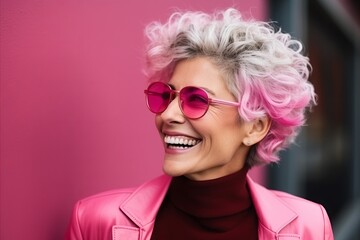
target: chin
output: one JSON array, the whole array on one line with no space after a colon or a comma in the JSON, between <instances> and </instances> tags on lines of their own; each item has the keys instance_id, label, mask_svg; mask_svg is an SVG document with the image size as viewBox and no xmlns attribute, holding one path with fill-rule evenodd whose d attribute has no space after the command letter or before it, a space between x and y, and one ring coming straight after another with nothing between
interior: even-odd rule
<instances>
[{"instance_id":1,"label":"chin","mask_svg":"<svg viewBox=\"0 0 360 240\"><path fill-rule=\"evenodd\" d=\"M163 172L167 175L174 177L176 177L184 175L187 172L181 169L178 168L180 167L175 166L173 166L177 164L164 163L163 168Z\"/></svg>"}]
</instances>

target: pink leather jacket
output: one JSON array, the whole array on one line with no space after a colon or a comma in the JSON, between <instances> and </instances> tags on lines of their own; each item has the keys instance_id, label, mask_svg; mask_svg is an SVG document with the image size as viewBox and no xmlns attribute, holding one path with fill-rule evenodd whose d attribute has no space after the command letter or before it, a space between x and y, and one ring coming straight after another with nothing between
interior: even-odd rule
<instances>
[{"instance_id":1,"label":"pink leather jacket","mask_svg":"<svg viewBox=\"0 0 360 240\"><path fill-rule=\"evenodd\" d=\"M73 215L70 227L67 233L66 239L71 240L124 240L150 240L157 212L163 200L168 188L171 178L164 175L146 183L135 189L123 189L102 193L85 199L78 202L74 208ZM259 223L258 232L259 240L277 239L278 240L326 240L330 240L334 239L329 219L325 210L321 205L306 200L286 193L269 190L255 183L248 176L247 181L258 217Z\"/></svg>"}]
</instances>

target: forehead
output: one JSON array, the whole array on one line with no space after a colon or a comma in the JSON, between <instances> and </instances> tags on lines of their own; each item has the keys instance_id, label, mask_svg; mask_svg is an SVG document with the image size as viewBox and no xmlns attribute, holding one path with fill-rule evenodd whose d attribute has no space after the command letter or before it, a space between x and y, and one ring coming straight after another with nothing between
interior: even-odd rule
<instances>
[{"instance_id":1,"label":"forehead","mask_svg":"<svg viewBox=\"0 0 360 240\"><path fill-rule=\"evenodd\" d=\"M226 89L225 82L220 70L212 61L205 57L198 57L196 58L188 59L178 62L174 69L173 73L168 83L176 89L180 89L186 86L195 86L210 90L216 92L225 88Z\"/></svg>"}]
</instances>

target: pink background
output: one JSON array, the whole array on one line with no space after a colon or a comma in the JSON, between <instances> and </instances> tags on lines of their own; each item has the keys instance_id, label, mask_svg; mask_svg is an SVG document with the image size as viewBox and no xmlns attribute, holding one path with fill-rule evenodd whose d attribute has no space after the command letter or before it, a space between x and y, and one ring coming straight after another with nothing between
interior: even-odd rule
<instances>
[{"instance_id":1,"label":"pink background","mask_svg":"<svg viewBox=\"0 0 360 240\"><path fill-rule=\"evenodd\" d=\"M62 239L75 201L88 195L118 187L135 186L161 173L162 149L154 124L153 115L145 108L143 90L147 83L141 72L143 64L143 28L150 20L165 20L173 8L210 11L235 6L249 16L259 19L266 18L266 0L239 1L223 0L154 0L150 1L90 0L86 1L74 0L55 1L25 0L1 0L1 43L0 47L1 109L0 215L0 240L31 239ZM257 179L261 181L261 176L255 173Z\"/></svg>"}]
</instances>

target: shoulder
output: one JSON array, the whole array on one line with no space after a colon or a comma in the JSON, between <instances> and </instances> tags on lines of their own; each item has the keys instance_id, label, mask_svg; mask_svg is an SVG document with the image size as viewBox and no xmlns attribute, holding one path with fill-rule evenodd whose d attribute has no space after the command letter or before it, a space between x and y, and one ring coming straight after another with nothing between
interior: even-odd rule
<instances>
[{"instance_id":1,"label":"shoulder","mask_svg":"<svg viewBox=\"0 0 360 240\"><path fill-rule=\"evenodd\" d=\"M326 212L322 205L294 195L276 190L270 190L252 181L249 177L248 182L253 202L259 218L259 221L264 228L280 236L301 236L301 239L333 239L330 221Z\"/></svg>"},{"instance_id":2,"label":"shoulder","mask_svg":"<svg viewBox=\"0 0 360 240\"><path fill-rule=\"evenodd\" d=\"M79 200L77 204L83 206L81 207L86 207L90 206L93 207L91 208L100 206L116 204L118 207L120 202L122 202L135 191L136 188L119 188L121 189L116 189L95 194L80 200Z\"/></svg>"},{"instance_id":3,"label":"shoulder","mask_svg":"<svg viewBox=\"0 0 360 240\"><path fill-rule=\"evenodd\" d=\"M66 236L66 239L72 240L85 239L89 240L96 239L112 239L112 230L114 226L122 226L132 231L137 228L136 220L127 212L123 212L132 208L137 209L141 209L143 205L151 205L152 202L147 203L147 199L152 197L156 199L159 195L157 189L162 189L165 184L169 181L168 177L161 176L145 183L135 188L124 188L107 191L87 197L78 201L73 209L72 215ZM142 211L140 212L148 213L148 211ZM134 202L132 199L138 200ZM139 201L143 203L139 205Z\"/></svg>"},{"instance_id":4,"label":"shoulder","mask_svg":"<svg viewBox=\"0 0 360 240\"><path fill-rule=\"evenodd\" d=\"M104 192L79 200L74 207L72 216L66 239L98 239L97 237L102 236L101 239L111 239L112 229L115 225L133 229L142 224L141 220L148 216L151 209L154 209L156 201L161 202L162 200L162 196L165 194L170 178L164 175L144 183L138 187L134 188L126 188L113 190Z\"/></svg>"},{"instance_id":5,"label":"shoulder","mask_svg":"<svg viewBox=\"0 0 360 240\"><path fill-rule=\"evenodd\" d=\"M304 239L322 239L333 239L331 224L327 213L325 209L322 205L294 195L280 191L270 190L276 196L286 205L291 209L297 214L297 218L289 225L292 226L296 225L301 227L303 233L302 235Z\"/></svg>"},{"instance_id":6,"label":"shoulder","mask_svg":"<svg viewBox=\"0 0 360 240\"><path fill-rule=\"evenodd\" d=\"M125 225L132 226L134 225L131 220L126 217L122 212L120 208L121 204L135 191L135 188L123 188L125 189L120 189L103 192L83 199L79 200L76 204L73 211L72 223L73 227L78 226L83 231L82 235L92 233L85 239L91 239L90 236L94 236L98 235L100 231L103 236L109 233L113 225L120 222Z\"/></svg>"},{"instance_id":7,"label":"shoulder","mask_svg":"<svg viewBox=\"0 0 360 240\"><path fill-rule=\"evenodd\" d=\"M119 207L134 191L134 189L126 188L103 192L83 199L78 201L73 209L72 215L65 239L70 240L78 240L86 239L90 240L97 239L98 236L102 236L102 239L111 239L111 232L112 226L118 221L122 221L125 225L133 226L132 222L121 214Z\"/></svg>"},{"instance_id":8,"label":"shoulder","mask_svg":"<svg viewBox=\"0 0 360 240\"><path fill-rule=\"evenodd\" d=\"M318 218L319 222L324 222L325 218L328 218L327 214L324 208L321 204L290 194L285 192L274 190L268 190L271 191L277 197L286 205L297 213L300 217L308 219L309 221L314 223Z\"/></svg>"},{"instance_id":9,"label":"shoulder","mask_svg":"<svg viewBox=\"0 0 360 240\"><path fill-rule=\"evenodd\" d=\"M249 178L248 182L253 199L258 205L260 207L267 211L289 210L299 216L310 217L316 214L322 215L325 209L319 204L303 198L281 191L268 189L256 183ZM265 205L270 202L271 204Z\"/></svg>"},{"instance_id":10,"label":"shoulder","mask_svg":"<svg viewBox=\"0 0 360 240\"><path fill-rule=\"evenodd\" d=\"M94 216L102 216L106 215L106 218L109 219L109 215L113 215L119 212L119 207L135 190L135 188L125 188L123 189L119 189L108 191L103 192L87 197L78 201L75 207L78 215L83 218L90 219Z\"/></svg>"},{"instance_id":11,"label":"shoulder","mask_svg":"<svg viewBox=\"0 0 360 240\"><path fill-rule=\"evenodd\" d=\"M282 201L292 209L295 210L299 210L295 212L297 212L305 210L312 210L317 211L321 210L321 205L312 201L306 199L301 197L297 196L284 192L276 190L268 190L270 191L278 198ZM307 213L306 211L305 214Z\"/></svg>"},{"instance_id":12,"label":"shoulder","mask_svg":"<svg viewBox=\"0 0 360 240\"><path fill-rule=\"evenodd\" d=\"M149 197L157 194L156 189L161 188L170 180L167 176L162 175L162 176L152 179L144 183L137 187L133 188L124 188L116 189L99 193L85 198L78 201L77 206L82 209L88 209L92 212L99 210L103 211L107 209L119 210L119 207L124 203L135 196L142 198L146 195Z\"/></svg>"}]
</instances>

